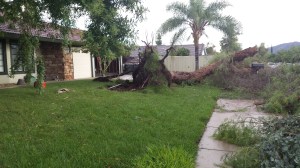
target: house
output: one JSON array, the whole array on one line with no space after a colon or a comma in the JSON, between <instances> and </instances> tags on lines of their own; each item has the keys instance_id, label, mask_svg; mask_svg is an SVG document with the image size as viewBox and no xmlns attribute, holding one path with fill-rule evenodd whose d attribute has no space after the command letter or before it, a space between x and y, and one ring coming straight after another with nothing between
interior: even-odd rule
<instances>
[{"instance_id":1,"label":"house","mask_svg":"<svg viewBox=\"0 0 300 168\"><path fill-rule=\"evenodd\" d=\"M76 29L72 29L68 39L72 42L72 46L67 47L63 47L62 43L63 41L62 37L59 31L50 27L46 25L44 30L38 31L33 30L33 33L39 37L40 43L39 47L35 51L35 55L39 54L42 55L45 63L45 81L56 80L69 80L86 78L95 77L95 63L93 58L90 53L86 53L82 52L81 47L83 44L81 40L82 35L83 31ZM13 29L9 24L3 23L0 26L0 30L1 34L0 39L0 84L11 83L16 83L19 79L23 79L25 75L24 68L20 67L20 69L18 69L14 78L10 78L8 75L17 55L18 49L19 48L18 39L20 36L20 31L16 25ZM36 76L36 72L34 72L32 76Z\"/></svg>"}]
</instances>

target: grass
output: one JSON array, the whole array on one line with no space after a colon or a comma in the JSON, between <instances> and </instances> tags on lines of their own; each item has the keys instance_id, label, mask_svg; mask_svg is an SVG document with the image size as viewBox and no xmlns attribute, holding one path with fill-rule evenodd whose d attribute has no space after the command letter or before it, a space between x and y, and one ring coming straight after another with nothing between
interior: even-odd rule
<instances>
[{"instance_id":1,"label":"grass","mask_svg":"<svg viewBox=\"0 0 300 168\"><path fill-rule=\"evenodd\" d=\"M260 138L260 136L258 132L253 123L252 124L242 119L238 120L240 121L232 121L230 120L225 122L221 124L213 135L215 139L221 140L231 144L234 144L240 146L250 146L255 144L259 142Z\"/></svg>"},{"instance_id":2,"label":"grass","mask_svg":"<svg viewBox=\"0 0 300 168\"><path fill-rule=\"evenodd\" d=\"M195 162L193 158L184 149L178 148L172 148L164 146L151 146L147 149L147 153L143 156L138 158L135 162L135 166L138 168L195 168Z\"/></svg>"},{"instance_id":3,"label":"grass","mask_svg":"<svg viewBox=\"0 0 300 168\"><path fill-rule=\"evenodd\" d=\"M225 156L223 164L219 165L220 168L256 168L261 167L260 163L261 163L260 159L260 155L259 150L257 147L253 146L251 147L242 147L239 151L226 155Z\"/></svg>"},{"instance_id":4,"label":"grass","mask_svg":"<svg viewBox=\"0 0 300 168\"><path fill-rule=\"evenodd\" d=\"M27 87L0 90L1 99L0 104L0 167L132 167L135 158L145 155L148 146L159 146L164 145L173 148L179 148L183 149L192 156L196 156L198 142L214 107L219 93L218 89L206 85L183 87L174 87L170 89L155 90L151 89L132 92L122 92L108 91L105 87L106 83L101 83L89 81L75 81L71 82L49 83L42 97L34 93L34 89ZM63 94L55 93L60 88L69 88L71 92Z\"/></svg>"}]
</instances>

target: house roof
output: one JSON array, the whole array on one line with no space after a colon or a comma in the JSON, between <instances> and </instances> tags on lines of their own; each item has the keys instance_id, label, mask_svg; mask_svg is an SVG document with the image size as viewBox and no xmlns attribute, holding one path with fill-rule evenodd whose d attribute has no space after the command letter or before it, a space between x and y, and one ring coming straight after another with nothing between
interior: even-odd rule
<instances>
[{"instance_id":1,"label":"house roof","mask_svg":"<svg viewBox=\"0 0 300 168\"><path fill-rule=\"evenodd\" d=\"M173 47L180 48L185 48L189 50L190 52L190 56L195 56L195 49L194 44L188 44L186 45L176 45ZM159 55L164 56L166 54L166 50L171 47L169 46L171 45L157 45L159 46L154 46L154 48L156 48L159 54ZM136 49L131 52L130 57L138 57L139 52L142 52L145 48L145 46L138 46ZM199 44L199 55L202 55L204 50L204 44Z\"/></svg>"},{"instance_id":2,"label":"house roof","mask_svg":"<svg viewBox=\"0 0 300 168\"><path fill-rule=\"evenodd\" d=\"M45 28L40 30L32 30L32 34L33 34L41 38L41 40L53 39L58 40L62 40L63 38L63 37L59 30L54 28L49 25L51 24L45 24ZM20 35L21 33L20 29L18 25L13 25L6 23L1 23L0 26L0 32L3 32L12 35ZM83 31L78 29L71 29L70 33L69 34L69 40L75 42L80 42L82 41L82 37Z\"/></svg>"}]
</instances>

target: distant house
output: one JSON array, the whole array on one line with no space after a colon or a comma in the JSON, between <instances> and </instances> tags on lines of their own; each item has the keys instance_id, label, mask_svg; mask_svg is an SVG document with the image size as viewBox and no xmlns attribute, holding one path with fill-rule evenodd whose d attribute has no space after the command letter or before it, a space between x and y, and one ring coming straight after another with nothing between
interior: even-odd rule
<instances>
[{"instance_id":1,"label":"distant house","mask_svg":"<svg viewBox=\"0 0 300 168\"><path fill-rule=\"evenodd\" d=\"M62 42L62 37L59 31L48 26L42 31L33 31L34 34L39 37L40 42L40 46L35 50L35 55L39 54L43 56L45 64L45 78L47 81L52 80L68 80L85 78L89 78L95 75L95 66L94 60L89 53L82 53L81 47L83 44L81 40L82 31L77 29L72 29L68 39L72 42L72 46L67 47L63 47ZM20 67L20 69L18 69L14 78L9 78L8 75L11 67L14 63L18 50L19 46L18 41L20 34L18 27L13 28L9 25L4 23L0 25L0 31L3 35L0 38L0 84L7 83L16 83L18 79L22 79L25 75L24 68ZM36 72L32 73L35 77Z\"/></svg>"},{"instance_id":2,"label":"distant house","mask_svg":"<svg viewBox=\"0 0 300 168\"><path fill-rule=\"evenodd\" d=\"M145 46L139 46L134 50L133 50L129 56L125 58L124 63L127 64L134 64L139 63L139 52L143 52L145 48ZM190 44L186 45L176 45L173 47L178 48L185 48L189 50L190 56L195 56L195 49L194 44ZM157 50L160 56L164 56L166 54L166 50L171 47L168 45L157 45L159 46L154 46ZM204 49L204 44L199 44L199 55L206 55L205 48Z\"/></svg>"},{"instance_id":3,"label":"distant house","mask_svg":"<svg viewBox=\"0 0 300 168\"><path fill-rule=\"evenodd\" d=\"M130 53L129 57L126 57L124 61L124 63L138 63L139 61L139 52L143 52L146 46L138 46L137 48ZM195 56L195 48L194 44L187 44L185 45L176 45L173 47L178 48L185 48L189 50L190 52L190 56ZM159 55L162 56L164 56L166 54L166 50L171 47L168 45L157 45L159 46L154 46L157 50ZM205 48L204 49L204 44L199 44L199 55L206 55Z\"/></svg>"}]
</instances>

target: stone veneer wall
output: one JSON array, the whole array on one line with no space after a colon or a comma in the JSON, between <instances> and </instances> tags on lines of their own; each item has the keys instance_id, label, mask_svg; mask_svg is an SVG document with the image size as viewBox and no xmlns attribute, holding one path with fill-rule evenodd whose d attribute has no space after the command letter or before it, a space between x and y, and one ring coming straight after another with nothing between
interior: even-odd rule
<instances>
[{"instance_id":1,"label":"stone veneer wall","mask_svg":"<svg viewBox=\"0 0 300 168\"><path fill-rule=\"evenodd\" d=\"M72 53L66 53L68 54L64 54L64 79L66 80L70 80L74 79L74 70L73 61L73 57Z\"/></svg>"},{"instance_id":2,"label":"stone veneer wall","mask_svg":"<svg viewBox=\"0 0 300 168\"><path fill-rule=\"evenodd\" d=\"M72 56L73 55L69 54L64 55L62 47L62 45L58 43L46 42L40 42L40 52L43 57L44 57L45 65L45 70L46 80L69 80L74 79L73 68L73 61Z\"/></svg>"}]
</instances>

